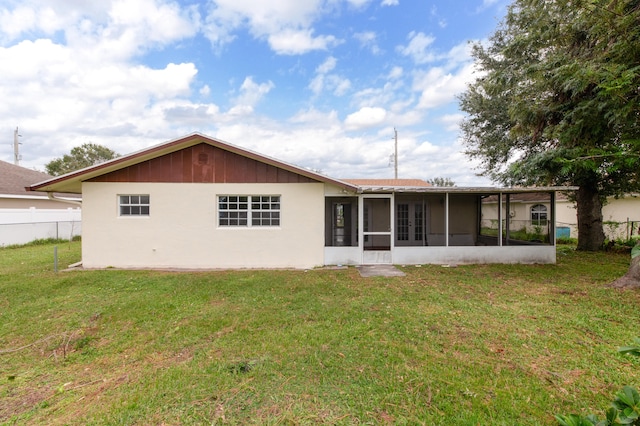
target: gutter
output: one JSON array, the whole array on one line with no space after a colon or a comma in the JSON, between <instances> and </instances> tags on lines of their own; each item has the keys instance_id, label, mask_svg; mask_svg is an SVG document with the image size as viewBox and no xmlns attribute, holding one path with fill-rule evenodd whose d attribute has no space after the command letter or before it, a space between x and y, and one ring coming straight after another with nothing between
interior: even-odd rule
<instances>
[{"instance_id":1,"label":"gutter","mask_svg":"<svg viewBox=\"0 0 640 426\"><path fill-rule=\"evenodd\" d=\"M71 204L73 205L82 206L82 202L63 198L59 198L55 197L53 192L47 192L47 195L48 199L55 201Z\"/></svg>"}]
</instances>

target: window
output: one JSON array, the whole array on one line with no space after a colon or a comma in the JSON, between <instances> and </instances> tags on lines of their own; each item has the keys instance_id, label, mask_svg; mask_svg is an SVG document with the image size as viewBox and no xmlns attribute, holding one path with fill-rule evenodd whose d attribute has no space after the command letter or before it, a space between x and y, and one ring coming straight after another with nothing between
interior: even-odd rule
<instances>
[{"instance_id":1,"label":"window","mask_svg":"<svg viewBox=\"0 0 640 426\"><path fill-rule=\"evenodd\" d=\"M546 225L547 221L547 207L541 204L538 204L531 207L531 219L532 225L536 225L538 226L542 225Z\"/></svg>"},{"instance_id":2,"label":"window","mask_svg":"<svg viewBox=\"0 0 640 426\"><path fill-rule=\"evenodd\" d=\"M218 196L218 220L219 226L244 227L280 226L280 196L271 196L254 195L250 196Z\"/></svg>"},{"instance_id":3,"label":"window","mask_svg":"<svg viewBox=\"0 0 640 426\"><path fill-rule=\"evenodd\" d=\"M397 224L397 233L396 231L398 241L409 241L409 229L410 225L409 216L409 204L402 203L404 204L397 204L397 210L396 214Z\"/></svg>"},{"instance_id":4,"label":"window","mask_svg":"<svg viewBox=\"0 0 640 426\"><path fill-rule=\"evenodd\" d=\"M220 196L218 200L219 213L219 226L247 226L248 210L248 196Z\"/></svg>"},{"instance_id":5,"label":"window","mask_svg":"<svg viewBox=\"0 0 640 426\"><path fill-rule=\"evenodd\" d=\"M120 216L149 216L150 210L150 195L119 195L119 212Z\"/></svg>"}]
</instances>

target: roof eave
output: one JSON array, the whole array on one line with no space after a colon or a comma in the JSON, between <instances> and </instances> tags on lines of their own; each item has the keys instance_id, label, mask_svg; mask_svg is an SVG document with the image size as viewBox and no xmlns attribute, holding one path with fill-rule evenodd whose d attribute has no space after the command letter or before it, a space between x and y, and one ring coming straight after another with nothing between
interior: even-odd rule
<instances>
[{"instance_id":1,"label":"roof eave","mask_svg":"<svg viewBox=\"0 0 640 426\"><path fill-rule=\"evenodd\" d=\"M530 187L507 188L491 187L423 187L373 186L362 186L361 191L365 193L455 193L472 193L479 194L512 193L532 193L568 191L576 191L579 187L571 186Z\"/></svg>"}]
</instances>

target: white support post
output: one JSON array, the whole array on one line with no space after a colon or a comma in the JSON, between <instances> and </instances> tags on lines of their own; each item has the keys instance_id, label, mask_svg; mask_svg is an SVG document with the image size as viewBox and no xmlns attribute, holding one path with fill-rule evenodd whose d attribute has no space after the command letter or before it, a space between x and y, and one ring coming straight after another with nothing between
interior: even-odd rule
<instances>
[{"instance_id":1,"label":"white support post","mask_svg":"<svg viewBox=\"0 0 640 426\"><path fill-rule=\"evenodd\" d=\"M502 237L502 230L503 202L503 194L501 191L498 195L498 246L503 246L502 242L503 238Z\"/></svg>"},{"instance_id":2,"label":"white support post","mask_svg":"<svg viewBox=\"0 0 640 426\"><path fill-rule=\"evenodd\" d=\"M445 242L445 246L448 247L449 245L449 203L450 201L449 192L446 192L445 195L445 239L444 237Z\"/></svg>"}]
</instances>

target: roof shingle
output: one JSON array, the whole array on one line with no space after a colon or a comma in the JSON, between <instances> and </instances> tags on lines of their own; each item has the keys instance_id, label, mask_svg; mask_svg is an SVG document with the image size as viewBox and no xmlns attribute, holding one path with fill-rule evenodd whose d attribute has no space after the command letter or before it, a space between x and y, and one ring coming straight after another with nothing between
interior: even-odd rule
<instances>
[{"instance_id":1,"label":"roof shingle","mask_svg":"<svg viewBox=\"0 0 640 426\"><path fill-rule=\"evenodd\" d=\"M29 169L0 160L0 194L11 195L30 195L28 196L39 195L27 191L25 187L50 179L52 176L45 173Z\"/></svg>"},{"instance_id":2,"label":"roof shingle","mask_svg":"<svg viewBox=\"0 0 640 426\"><path fill-rule=\"evenodd\" d=\"M393 187L431 187L432 185L424 180L418 179L341 179L344 181L355 185L362 186L370 186Z\"/></svg>"}]
</instances>

